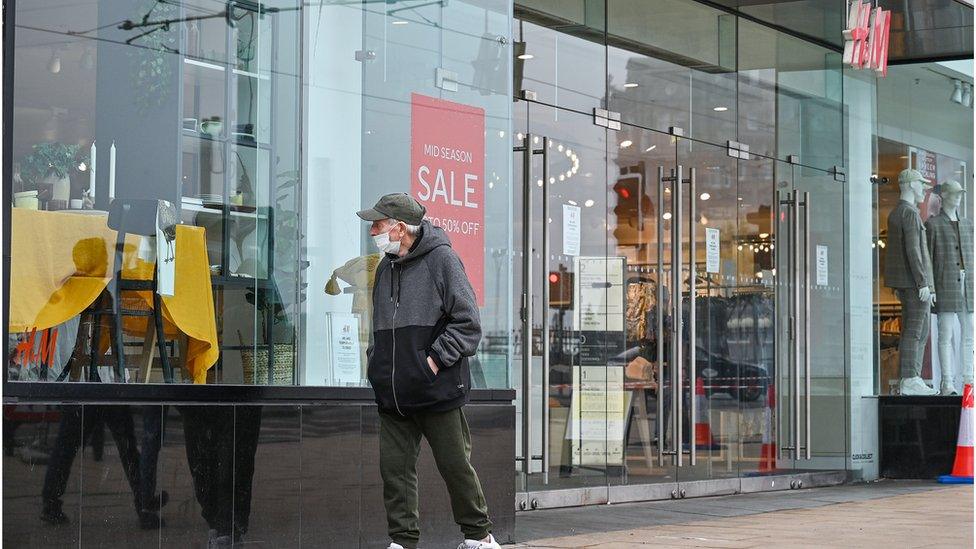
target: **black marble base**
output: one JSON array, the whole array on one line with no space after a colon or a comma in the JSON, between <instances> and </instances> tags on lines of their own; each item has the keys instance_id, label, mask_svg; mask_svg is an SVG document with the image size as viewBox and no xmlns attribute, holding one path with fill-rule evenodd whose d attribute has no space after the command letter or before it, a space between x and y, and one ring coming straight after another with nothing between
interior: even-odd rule
<instances>
[{"instance_id":1,"label":"black marble base","mask_svg":"<svg viewBox=\"0 0 976 549\"><path fill-rule=\"evenodd\" d=\"M159 402L126 404L36 402L4 405L3 547L207 547L208 531L219 527L235 534L248 545L267 547L385 547L388 542L378 466L378 419L375 406L370 402L218 403ZM514 539L514 491L515 411L510 400L476 400L465 407L473 439L472 461L482 480L499 541ZM455 547L462 537L452 517L447 493L425 443L418 468L422 523L422 547ZM159 512L138 513L140 487L154 483L156 495L165 490L169 501ZM44 510L59 501L61 517ZM150 454L157 462L143 463Z\"/></svg>"},{"instance_id":2,"label":"black marble base","mask_svg":"<svg viewBox=\"0 0 976 549\"><path fill-rule=\"evenodd\" d=\"M896 479L933 479L951 471L956 449L960 415L961 397L934 396L930 397L898 396L881 396L879 400L880 472L881 477Z\"/></svg>"}]
</instances>

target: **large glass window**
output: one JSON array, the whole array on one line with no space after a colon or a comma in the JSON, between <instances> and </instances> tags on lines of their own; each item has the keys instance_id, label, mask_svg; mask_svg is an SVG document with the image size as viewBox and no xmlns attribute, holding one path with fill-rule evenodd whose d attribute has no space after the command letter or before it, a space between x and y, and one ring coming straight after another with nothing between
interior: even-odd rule
<instances>
[{"instance_id":1,"label":"large glass window","mask_svg":"<svg viewBox=\"0 0 976 549\"><path fill-rule=\"evenodd\" d=\"M365 386L365 352L369 342L372 274L379 256L356 213L389 192L408 192L426 200L430 218L447 229L476 289L485 333L474 367L474 387L509 387L511 190L510 183L511 4L501 0L417 4L409 2L307 4L293 0L257 3L190 0L175 2L101 0L83 4L49 0L16 4L13 93L13 184L8 380ZM463 151L471 166L454 174L450 162L425 154L425 146ZM432 192L422 196L421 166L427 166ZM468 125L442 124L445 115Z\"/></svg>"},{"instance_id":2,"label":"large glass window","mask_svg":"<svg viewBox=\"0 0 976 549\"><path fill-rule=\"evenodd\" d=\"M972 131L972 62L916 64L892 67L885 79L877 83L877 103L875 205L878 225L873 245L876 255L876 296L875 303L879 394L912 394L919 388L903 387L903 380L915 373L935 391L945 394L961 393L963 383L972 383L972 281L969 276L972 247L973 184L972 179L973 148ZM898 295L904 284L894 279L891 263L902 261L903 252L890 244L901 241L896 211L907 195L912 203L911 190L900 184L899 176L905 169L914 169L929 182L922 185L922 200L913 204L926 228L924 244L928 253L932 275L930 290L935 293L935 303L927 320L928 329L916 336L924 347L917 360L904 359L903 354L910 348L904 341L913 337L906 329L906 304Z\"/></svg>"}]
</instances>

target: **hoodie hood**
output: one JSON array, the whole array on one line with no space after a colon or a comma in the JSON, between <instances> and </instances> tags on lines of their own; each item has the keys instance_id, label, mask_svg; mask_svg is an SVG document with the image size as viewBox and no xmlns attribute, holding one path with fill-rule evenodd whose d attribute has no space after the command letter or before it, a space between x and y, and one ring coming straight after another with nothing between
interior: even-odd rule
<instances>
[{"instance_id":1,"label":"hoodie hood","mask_svg":"<svg viewBox=\"0 0 976 549\"><path fill-rule=\"evenodd\" d=\"M404 264L412 262L426 255L435 249L442 246L452 247L446 233L441 227L435 226L428 220L424 219L421 224L420 240L416 243L415 247L404 256L391 259L392 262L398 264Z\"/></svg>"}]
</instances>

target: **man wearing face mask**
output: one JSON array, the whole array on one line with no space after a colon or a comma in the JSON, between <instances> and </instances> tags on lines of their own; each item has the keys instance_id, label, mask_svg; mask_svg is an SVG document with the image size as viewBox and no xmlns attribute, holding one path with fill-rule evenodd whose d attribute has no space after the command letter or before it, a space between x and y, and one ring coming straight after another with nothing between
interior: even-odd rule
<instances>
[{"instance_id":1,"label":"man wearing face mask","mask_svg":"<svg viewBox=\"0 0 976 549\"><path fill-rule=\"evenodd\" d=\"M470 385L468 358L474 355L481 338L480 319L474 292L458 257L443 230L424 219L426 209L406 193L385 194L373 207L356 214L371 223L370 235L384 256L377 268L373 289L372 340L367 352L368 375L380 413L380 468L391 544L388 549L415 549L420 537L416 465L422 437L426 438L449 493L454 518L465 537L457 549L500 548L490 533L492 525L478 475L470 464L471 438L462 407L467 402Z\"/></svg>"}]
</instances>

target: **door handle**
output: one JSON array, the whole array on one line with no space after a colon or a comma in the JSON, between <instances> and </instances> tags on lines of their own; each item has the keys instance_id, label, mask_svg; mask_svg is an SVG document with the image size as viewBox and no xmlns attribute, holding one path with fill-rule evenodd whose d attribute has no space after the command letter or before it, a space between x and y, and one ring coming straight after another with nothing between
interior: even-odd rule
<instances>
[{"instance_id":1,"label":"door handle","mask_svg":"<svg viewBox=\"0 0 976 549\"><path fill-rule=\"evenodd\" d=\"M662 419L664 415L664 346L663 342L664 332L664 293L663 289L664 283L663 257L664 253L663 238L664 234L663 225L663 211L664 185L665 179L663 166L658 166L657 202L658 206L657 233L657 262L658 272L656 284L656 298L657 306L656 315L657 337L657 413L656 420L658 436L658 454L659 464L662 468L665 464L664 435L664 425Z\"/></svg>"},{"instance_id":2,"label":"door handle","mask_svg":"<svg viewBox=\"0 0 976 549\"><path fill-rule=\"evenodd\" d=\"M812 460L811 441L811 363L810 332L811 328L810 315L811 298L810 275L810 259L811 255L810 242L810 218L811 212L810 195L809 191L804 191L802 205L804 212L803 218L804 288L803 332L804 336L804 358L805 390L804 394L805 404L805 460Z\"/></svg>"},{"instance_id":3,"label":"door handle","mask_svg":"<svg viewBox=\"0 0 976 549\"><path fill-rule=\"evenodd\" d=\"M542 444L541 453L542 461L543 483L547 485L549 478L549 453L548 449L550 412L549 408L550 338L549 306L550 298L550 288L548 282L543 282L542 317ZM549 225L549 195L548 191L549 183L549 137L542 137L542 150L533 150L533 155L542 154L542 179L543 183L542 204L542 274L547 272L550 252Z\"/></svg>"},{"instance_id":4,"label":"door handle","mask_svg":"<svg viewBox=\"0 0 976 549\"><path fill-rule=\"evenodd\" d=\"M690 451L690 465L695 466L697 462L696 457L696 439L694 426L697 422L697 405L695 393L697 388L696 339L696 238L697 218L696 169L692 166L689 170L689 218L688 222L689 238L689 256L688 260L689 280L689 300L688 333L689 349L688 353L690 412L690 419L691 425L689 441Z\"/></svg>"},{"instance_id":5,"label":"door handle","mask_svg":"<svg viewBox=\"0 0 976 549\"><path fill-rule=\"evenodd\" d=\"M681 262L682 222L681 215L683 168L679 164L676 168L675 178L672 184L672 256L671 260L672 268L672 308L673 312L672 341L672 402L675 448L676 464L679 468L683 466L683 375L682 368L683 360L682 337L683 327L681 279Z\"/></svg>"},{"instance_id":6,"label":"door handle","mask_svg":"<svg viewBox=\"0 0 976 549\"><path fill-rule=\"evenodd\" d=\"M801 422L800 413L801 409L800 402L800 364L801 356L800 345L801 341L799 328L801 311L800 288L800 256L799 191L794 190L792 194L791 223L792 251L791 257L793 281L792 295L793 307L792 324L793 336L792 347L793 355L792 360L793 390L793 419L794 427L792 435L794 459L800 459L800 436Z\"/></svg>"},{"instance_id":7,"label":"door handle","mask_svg":"<svg viewBox=\"0 0 976 549\"><path fill-rule=\"evenodd\" d=\"M515 152L522 152L522 191L523 213L522 244L523 253L522 272L523 283L522 300L522 389L522 452L523 474L530 475L532 458L531 445L531 383L533 334L532 325L533 314L532 243L532 234L533 220L531 204L532 195L531 188L531 163L532 155L531 142L532 138L531 134L526 134L521 145L514 148Z\"/></svg>"}]
</instances>

